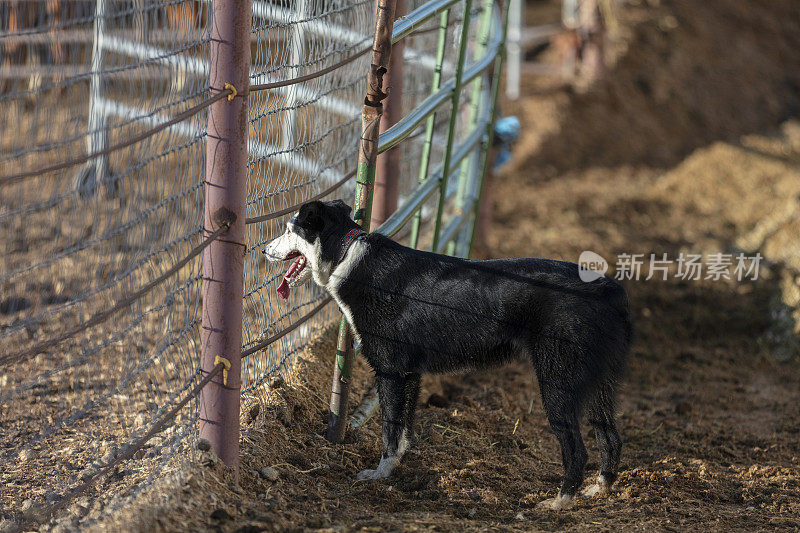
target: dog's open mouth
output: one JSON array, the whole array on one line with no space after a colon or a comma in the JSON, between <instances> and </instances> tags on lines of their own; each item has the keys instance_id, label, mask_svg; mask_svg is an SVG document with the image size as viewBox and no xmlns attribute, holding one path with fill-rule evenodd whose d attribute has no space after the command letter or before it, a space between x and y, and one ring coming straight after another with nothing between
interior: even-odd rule
<instances>
[{"instance_id":1,"label":"dog's open mouth","mask_svg":"<svg viewBox=\"0 0 800 533\"><path fill-rule=\"evenodd\" d=\"M294 259L284 275L277 289L278 295L283 299L288 299L290 292L290 288L295 286L301 273L306 266L306 257L296 251L286 256L284 260Z\"/></svg>"}]
</instances>

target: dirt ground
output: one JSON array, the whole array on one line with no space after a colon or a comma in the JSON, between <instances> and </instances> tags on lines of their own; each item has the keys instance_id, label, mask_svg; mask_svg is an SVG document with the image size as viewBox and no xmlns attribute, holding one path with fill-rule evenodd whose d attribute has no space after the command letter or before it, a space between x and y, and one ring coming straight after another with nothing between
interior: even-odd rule
<instances>
[{"instance_id":1,"label":"dirt ground","mask_svg":"<svg viewBox=\"0 0 800 533\"><path fill-rule=\"evenodd\" d=\"M800 185L800 75L800 17L792 0L731 1L628 1L617 13L621 29L613 51L616 59L606 78L584 92L575 92L555 78L525 77L520 101L503 103L503 113L519 115L524 130L511 162L494 180L490 229L475 257L538 256L576 261L582 250L592 250L611 261L620 253L666 254L760 251L766 258L757 281L655 279L625 282L635 314L637 334L618 410L624 446L619 483L608 498L579 501L571 511L536 510L536 503L555 494L561 475L559 450L542 411L532 370L522 363L479 373L426 381L418 412L418 440L390 480L354 481L357 471L374 467L380 453L380 431L375 417L361 429L348 431L346 444L333 445L324 440L334 332L330 331L300 360L294 379L272 384L267 402L244 406L240 482L205 453L180 482L168 484L98 526L105 529L242 531L318 529L367 531L546 530L800 530L800 376L796 340L797 277L800 242L797 201ZM360 360L353 396L359 399L370 385L370 375ZM584 430L590 457L586 478L594 477L598 463L592 434ZM527 20L552 11L552 3L530 2ZM272 482L257 472L272 467L278 478ZM555 53L547 49L536 60L555 61Z\"/></svg>"}]
</instances>

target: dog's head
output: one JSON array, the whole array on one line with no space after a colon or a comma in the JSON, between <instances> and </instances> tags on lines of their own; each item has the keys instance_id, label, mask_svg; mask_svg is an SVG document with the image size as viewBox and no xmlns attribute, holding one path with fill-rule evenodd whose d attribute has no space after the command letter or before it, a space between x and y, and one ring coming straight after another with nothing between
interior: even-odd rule
<instances>
[{"instance_id":1,"label":"dog's head","mask_svg":"<svg viewBox=\"0 0 800 533\"><path fill-rule=\"evenodd\" d=\"M268 243L263 252L269 261L284 261L293 260L286 272L278 288L279 295L284 299L288 298L290 289L306 282L312 277L321 287L327 285L336 260L342 238L350 230L359 226L350 219L351 208L339 199L331 202L314 201L303 204L299 210L287 223L285 234Z\"/></svg>"}]
</instances>

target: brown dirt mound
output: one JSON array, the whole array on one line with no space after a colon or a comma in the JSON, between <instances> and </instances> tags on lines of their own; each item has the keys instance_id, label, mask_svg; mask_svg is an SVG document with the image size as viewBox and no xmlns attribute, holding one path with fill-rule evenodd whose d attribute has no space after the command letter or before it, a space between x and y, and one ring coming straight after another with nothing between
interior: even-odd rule
<instances>
[{"instance_id":1,"label":"brown dirt mound","mask_svg":"<svg viewBox=\"0 0 800 533\"><path fill-rule=\"evenodd\" d=\"M800 13L794 0L749 0L738 2L723 0L635 0L618 11L623 30L615 47L618 58L609 75L585 94L574 95L560 114L560 127L532 156L532 161L521 161L522 167L553 165L562 170L598 165L605 166L640 164L662 167L673 165L694 149L716 140L732 140L743 134L767 130L796 114L800 108L800 49ZM539 129L538 122L522 121L529 128ZM536 91L535 84L522 91Z\"/></svg>"}]
</instances>

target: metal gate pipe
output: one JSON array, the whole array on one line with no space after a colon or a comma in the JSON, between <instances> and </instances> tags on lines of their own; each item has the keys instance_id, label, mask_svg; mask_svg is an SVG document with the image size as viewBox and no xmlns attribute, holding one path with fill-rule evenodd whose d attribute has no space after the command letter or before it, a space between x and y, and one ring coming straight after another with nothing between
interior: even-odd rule
<instances>
[{"instance_id":1,"label":"metal gate pipe","mask_svg":"<svg viewBox=\"0 0 800 533\"><path fill-rule=\"evenodd\" d=\"M206 248L203 255L201 354L201 371L208 373L222 362L226 368L200 393L199 434L210 442L213 449L224 463L234 468L238 478L239 438L239 409L240 405L244 258L247 140L251 13L251 0L214 0L212 4L210 84L212 92L233 87L238 94L216 102L209 107L207 130L205 185L204 234L208 235L223 226L229 226L224 235Z\"/></svg>"},{"instance_id":2,"label":"metal gate pipe","mask_svg":"<svg viewBox=\"0 0 800 533\"><path fill-rule=\"evenodd\" d=\"M395 146L407 137L424 122L426 118L450 98L452 97L455 86L455 79L449 79L438 92L427 97L412 111L390 129L379 136L379 154ZM494 65L494 61L501 47L502 33L498 32L491 41L491 45L486 56L462 72L461 84L469 83L488 68ZM499 18L496 10L493 10L493 17L499 27Z\"/></svg>"},{"instance_id":3,"label":"metal gate pipe","mask_svg":"<svg viewBox=\"0 0 800 533\"><path fill-rule=\"evenodd\" d=\"M501 46L498 52L492 79L491 110L487 127L486 144L483 151L479 177L479 182L473 208L475 219L471 229L467 250L471 250L474 241L479 218L481 214L481 207L483 191L486 181L486 176L490 159L489 154L493 145L494 131L494 125L496 120L500 78L502 73L505 43L509 18L509 10L507 6L504 15L502 30L500 37Z\"/></svg>"},{"instance_id":4,"label":"metal gate pipe","mask_svg":"<svg viewBox=\"0 0 800 533\"><path fill-rule=\"evenodd\" d=\"M469 30L471 9L471 0L465 0L459 44L459 49L456 67L447 139L444 156L442 175L443 179L440 185L440 193L434 225L432 249L438 249L439 235L441 227L444 204L446 200L447 180L449 174L451 155L454 138L458 107L460 96L466 51L467 39Z\"/></svg>"},{"instance_id":5,"label":"metal gate pipe","mask_svg":"<svg viewBox=\"0 0 800 533\"><path fill-rule=\"evenodd\" d=\"M389 237L394 236L411 218L440 186L442 170L441 163L433 172L430 177L418 186L406 199L402 206L379 227L375 231ZM454 151L451 168L457 166L476 146L484 138L487 121L485 118L479 125L467 138L462 141ZM451 176L455 175L455 170L451 170Z\"/></svg>"},{"instance_id":6,"label":"metal gate pipe","mask_svg":"<svg viewBox=\"0 0 800 533\"><path fill-rule=\"evenodd\" d=\"M456 209L462 212L466 211L468 181L474 173L473 169L479 162L479 154L477 150L469 159L461 164L456 201ZM482 0L483 11L479 25L478 36L478 44L474 53L475 60L480 60L486 52L491 24L493 0ZM481 101L481 95L484 77L480 76L473 81L471 87L468 126L470 130L475 128L479 117ZM453 239L447 243L447 254L453 256L456 252L456 243Z\"/></svg>"},{"instance_id":7,"label":"metal gate pipe","mask_svg":"<svg viewBox=\"0 0 800 533\"><path fill-rule=\"evenodd\" d=\"M450 10L448 9L441 14L437 41L437 47L436 64L432 81L431 93L434 94L439 90L441 84L442 68L447 42L447 31L448 27ZM426 124L425 137L419 171L419 182L422 183L427 179L431 154L433 137L435 128L435 118L436 114L435 111L428 117ZM415 249L418 244L422 210L419 208L414 215L410 239L410 246Z\"/></svg>"},{"instance_id":8,"label":"metal gate pipe","mask_svg":"<svg viewBox=\"0 0 800 533\"><path fill-rule=\"evenodd\" d=\"M450 9L455 4L462 0L434 0L426 3L416 9L407 16L400 18L394 25L392 39L393 44L397 42L424 24L436 15Z\"/></svg>"}]
</instances>

